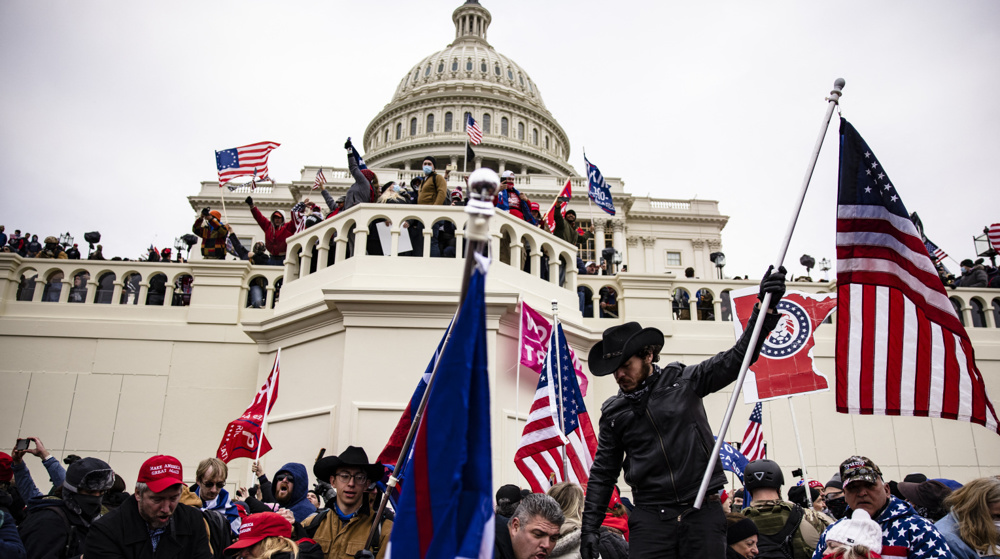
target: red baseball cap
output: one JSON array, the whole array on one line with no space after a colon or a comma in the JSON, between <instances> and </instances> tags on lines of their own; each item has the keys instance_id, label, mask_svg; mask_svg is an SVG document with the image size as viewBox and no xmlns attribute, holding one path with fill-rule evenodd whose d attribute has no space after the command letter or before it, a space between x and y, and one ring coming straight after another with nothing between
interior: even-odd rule
<instances>
[{"instance_id":1,"label":"red baseball cap","mask_svg":"<svg viewBox=\"0 0 1000 559\"><path fill-rule=\"evenodd\" d=\"M13 479L12 464L12 457L6 453L0 452L0 482L8 482Z\"/></svg>"},{"instance_id":2,"label":"red baseball cap","mask_svg":"<svg viewBox=\"0 0 1000 559\"><path fill-rule=\"evenodd\" d=\"M145 461L140 468L137 480L137 482L145 483L154 493L159 493L174 485L183 483L183 473L182 466L179 460L171 456L165 455L157 455Z\"/></svg>"},{"instance_id":3,"label":"red baseball cap","mask_svg":"<svg viewBox=\"0 0 1000 559\"><path fill-rule=\"evenodd\" d=\"M282 516L273 512L263 512L250 515L243 519L239 532L238 541L227 547L225 551L237 550L251 547L268 537L281 537L290 538L292 534L292 525Z\"/></svg>"}]
</instances>

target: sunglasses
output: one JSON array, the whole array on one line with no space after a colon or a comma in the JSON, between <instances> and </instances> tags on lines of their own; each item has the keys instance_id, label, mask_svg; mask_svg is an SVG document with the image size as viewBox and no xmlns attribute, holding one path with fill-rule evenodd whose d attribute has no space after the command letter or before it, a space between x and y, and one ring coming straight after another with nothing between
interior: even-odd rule
<instances>
[{"instance_id":1,"label":"sunglasses","mask_svg":"<svg viewBox=\"0 0 1000 559\"><path fill-rule=\"evenodd\" d=\"M218 482L203 481L199 484L208 489L216 488L220 489L224 488L226 481Z\"/></svg>"},{"instance_id":2,"label":"sunglasses","mask_svg":"<svg viewBox=\"0 0 1000 559\"><path fill-rule=\"evenodd\" d=\"M292 475L288 474L281 474L277 476L276 476L274 480L275 483L286 480L290 482L294 482L294 479Z\"/></svg>"}]
</instances>

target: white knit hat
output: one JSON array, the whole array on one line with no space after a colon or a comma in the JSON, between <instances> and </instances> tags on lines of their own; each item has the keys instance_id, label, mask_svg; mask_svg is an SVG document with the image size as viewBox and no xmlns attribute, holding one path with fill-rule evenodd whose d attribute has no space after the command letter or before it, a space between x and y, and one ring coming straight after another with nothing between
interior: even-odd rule
<instances>
[{"instance_id":1,"label":"white knit hat","mask_svg":"<svg viewBox=\"0 0 1000 559\"><path fill-rule=\"evenodd\" d=\"M833 541L850 546L862 545L877 553L882 553L882 530L879 524L873 521L865 510L859 509L854 511L852 517L844 519L829 528L825 541Z\"/></svg>"}]
</instances>

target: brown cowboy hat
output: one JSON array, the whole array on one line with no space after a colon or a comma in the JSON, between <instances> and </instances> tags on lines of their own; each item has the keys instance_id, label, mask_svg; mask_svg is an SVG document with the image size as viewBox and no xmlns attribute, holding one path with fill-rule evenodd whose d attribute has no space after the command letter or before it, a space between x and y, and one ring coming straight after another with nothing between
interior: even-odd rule
<instances>
[{"instance_id":1,"label":"brown cowboy hat","mask_svg":"<svg viewBox=\"0 0 1000 559\"><path fill-rule=\"evenodd\" d=\"M317 461L314 465L313 471L317 479L328 482L338 469L344 467L360 467L367 475L370 482L380 481L384 475L384 467L378 463L369 463L367 455L362 447L349 446L338 456L327 456Z\"/></svg>"},{"instance_id":2,"label":"brown cowboy hat","mask_svg":"<svg viewBox=\"0 0 1000 559\"><path fill-rule=\"evenodd\" d=\"M588 363L591 373L597 376L605 376L615 371L626 361L646 346L655 346L661 348L664 342L664 337L661 331L655 328L643 328L636 322L630 322L625 324L609 328L604 331L602 341L597 343L589 352Z\"/></svg>"}]
</instances>

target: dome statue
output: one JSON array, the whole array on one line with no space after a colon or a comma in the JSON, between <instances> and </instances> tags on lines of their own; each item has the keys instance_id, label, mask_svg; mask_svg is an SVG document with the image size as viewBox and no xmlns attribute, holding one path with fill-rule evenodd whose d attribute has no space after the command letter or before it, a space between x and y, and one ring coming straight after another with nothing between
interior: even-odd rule
<instances>
[{"instance_id":1,"label":"dome statue","mask_svg":"<svg viewBox=\"0 0 1000 559\"><path fill-rule=\"evenodd\" d=\"M403 76L391 100L370 123L364 134L365 159L370 167L418 169L424 157L431 154L440 162L455 164L457 169L471 171L481 166L524 174L530 173L563 176L577 174L567 162L570 151L570 143L566 133L546 108L537 85L519 64L497 51L487 42L487 32L492 19L489 11L474 0L469 0L452 13L455 30L454 41L445 48L422 59ZM475 160L466 161L466 122L471 115L483 132L482 144L473 147Z\"/></svg>"}]
</instances>

